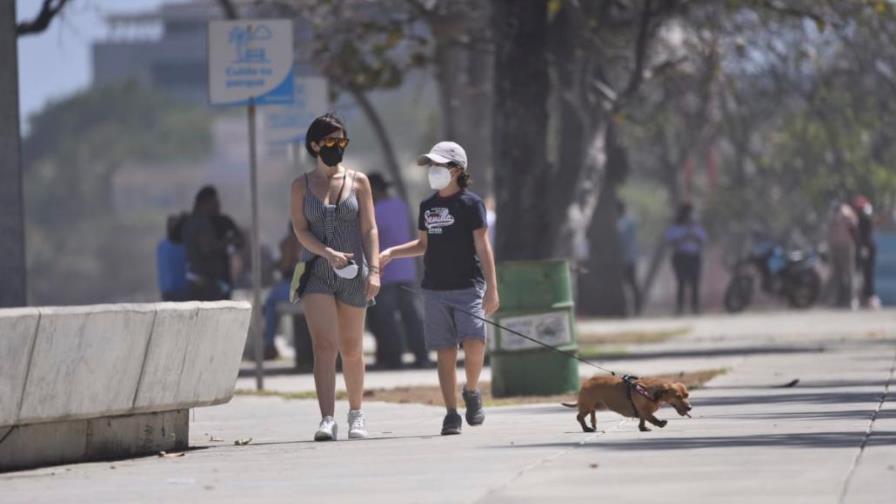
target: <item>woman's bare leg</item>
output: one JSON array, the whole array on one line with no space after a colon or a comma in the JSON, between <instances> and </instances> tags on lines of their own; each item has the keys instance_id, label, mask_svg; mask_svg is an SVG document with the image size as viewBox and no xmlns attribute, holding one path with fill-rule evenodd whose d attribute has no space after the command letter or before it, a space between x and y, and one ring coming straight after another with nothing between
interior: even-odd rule
<instances>
[{"instance_id":1,"label":"woman's bare leg","mask_svg":"<svg viewBox=\"0 0 896 504\"><path fill-rule=\"evenodd\" d=\"M364 384L365 365L363 353L363 334L366 309L348 305L337 301L336 304L339 321L339 351L342 357L342 368L351 411L361 409Z\"/></svg>"},{"instance_id":2,"label":"woman's bare leg","mask_svg":"<svg viewBox=\"0 0 896 504\"><path fill-rule=\"evenodd\" d=\"M337 304L333 296L322 294L306 294L302 299L305 309L306 318L311 336L314 359L313 373L320 411L322 417L334 415L335 399L335 369L338 352L339 330L339 322L337 310Z\"/></svg>"}]
</instances>

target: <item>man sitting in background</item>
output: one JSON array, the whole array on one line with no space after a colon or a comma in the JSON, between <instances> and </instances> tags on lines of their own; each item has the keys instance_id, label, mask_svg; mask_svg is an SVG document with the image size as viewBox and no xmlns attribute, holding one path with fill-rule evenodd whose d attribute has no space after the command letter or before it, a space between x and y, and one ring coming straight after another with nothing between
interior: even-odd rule
<instances>
[{"instance_id":1,"label":"man sitting in background","mask_svg":"<svg viewBox=\"0 0 896 504\"><path fill-rule=\"evenodd\" d=\"M166 238L158 244L156 253L157 263L157 280L163 301L183 301L187 299L187 263L186 252L182 242L182 229L187 217L186 214L168 216L166 224Z\"/></svg>"},{"instance_id":2,"label":"man sitting in background","mask_svg":"<svg viewBox=\"0 0 896 504\"><path fill-rule=\"evenodd\" d=\"M280 273L280 279L273 284L265 301L264 306L265 325L264 334L264 360L278 359L279 355L274 342L279 320L279 315L277 311L277 305L282 302L288 302L290 298L290 286L294 271L300 256L301 247L293 231L290 222L286 236L279 242L280 254L278 269Z\"/></svg>"}]
</instances>

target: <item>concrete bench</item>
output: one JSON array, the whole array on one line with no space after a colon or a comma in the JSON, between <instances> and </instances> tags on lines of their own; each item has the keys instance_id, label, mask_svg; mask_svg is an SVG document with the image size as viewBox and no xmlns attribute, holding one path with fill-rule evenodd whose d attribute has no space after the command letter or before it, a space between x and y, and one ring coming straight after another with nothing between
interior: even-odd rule
<instances>
[{"instance_id":1,"label":"concrete bench","mask_svg":"<svg viewBox=\"0 0 896 504\"><path fill-rule=\"evenodd\" d=\"M0 471L79 461L111 459L185 449L188 442L188 408L226 403L231 399L249 326L251 307L246 302L192 302L0 309Z\"/></svg>"}]
</instances>

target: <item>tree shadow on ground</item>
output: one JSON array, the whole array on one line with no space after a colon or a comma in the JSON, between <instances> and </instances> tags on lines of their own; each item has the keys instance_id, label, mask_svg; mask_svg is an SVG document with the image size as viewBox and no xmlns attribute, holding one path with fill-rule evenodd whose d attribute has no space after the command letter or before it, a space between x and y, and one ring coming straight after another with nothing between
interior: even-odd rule
<instances>
[{"instance_id":1,"label":"tree shadow on ground","mask_svg":"<svg viewBox=\"0 0 896 504\"><path fill-rule=\"evenodd\" d=\"M755 413L733 414L713 415L712 418L717 419L748 419L791 420L825 420L848 419L865 419L870 420L874 412L872 409L862 409L860 410L824 411L808 411L773 413ZM885 419L892 419L896 418L896 411L892 410L881 410L876 417L878 420Z\"/></svg>"},{"instance_id":2,"label":"tree shadow on ground","mask_svg":"<svg viewBox=\"0 0 896 504\"><path fill-rule=\"evenodd\" d=\"M771 391L761 394L736 395L707 397L696 395L691 397L691 402L695 409L700 407L715 406L725 406L755 404L805 403L826 404L862 403L875 404L880 401L882 391L854 392L833 391L829 392L791 392L792 389L783 389L779 391Z\"/></svg>"},{"instance_id":3,"label":"tree shadow on ground","mask_svg":"<svg viewBox=\"0 0 896 504\"><path fill-rule=\"evenodd\" d=\"M541 448L563 449L576 447L605 450L631 451L636 450L648 451L671 450L683 450L744 447L795 448L859 448L865 432L834 431L826 432L773 434L767 433L743 435L680 437L658 437L663 434L655 433L657 437L608 441L601 439L582 445L578 442L554 443L543 443L503 445L494 445L487 448L494 449ZM886 446L896 444L896 431L879 431L872 434L866 446Z\"/></svg>"},{"instance_id":4,"label":"tree shadow on ground","mask_svg":"<svg viewBox=\"0 0 896 504\"><path fill-rule=\"evenodd\" d=\"M790 389L796 390L803 389L830 388L869 387L875 387L882 388L887 385L887 380L841 380L833 379L831 380L816 380L810 381L800 380L798 384ZM708 384L702 388L709 391L720 390L741 390L761 388L773 389L786 389L775 384L761 385L729 385L715 386Z\"/></svg>"},{"instance_id":5,"label":"tree shadow on ground","mask_svg":"<svg viewBox=\"0 0 896 504\"><path fill-rule=\"evenodd\" d=\"M818 345L806 346L773 346L762 345L758 346L746 346L715 348L696 348L676 350L672 349L665 349L653 351L647 351L608 353L604 354L599 352L592 356L595 360L607 361L670 358L715 357L775 354L820 353L826 351L823 347Z\"/></svg>"}]
</instances>

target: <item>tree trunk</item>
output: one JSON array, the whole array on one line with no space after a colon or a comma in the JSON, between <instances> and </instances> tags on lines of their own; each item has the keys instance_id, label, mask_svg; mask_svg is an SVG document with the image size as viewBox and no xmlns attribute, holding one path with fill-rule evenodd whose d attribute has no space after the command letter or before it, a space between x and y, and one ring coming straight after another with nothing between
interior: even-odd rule
<instances>
[{"instance_id":1,"label":"tree trunk","mask_svg":"<svg viewBox=\"0 0 896 504\"><path fill-rule=\"evenodd\" d=\"M504 260L531 259L545 259L551 255L554 244L544 238L550 234L548 199L545 194L549 185L549 170L546 153L548 77L546 54L547 0L498 0L493 3L492 24L496 42L495 73L495 102L493 118L493 160L497 201L497 256Z\"/></svg>"},{"instance_id":2,"label":"tree trunk","mask_svg":"<svg viewBox=\"0 0 896 504\"><path fill-rule=\"evenodd\" d=\"M666 186L666 190L669 197L671 211L669 217L671 222L672 213L679 205L681 201L681 189L679 181L679 168L685 161L674 161L670 159L672 149L664 132L662 142L666 153L663 156L664 173L662 178ZM667 248L664 236L661 234L656 240L648 269L642 284L642 309L648 305L651 292L667 252ZM682 158L687 157L689 151L685 149Z\"/></svg>"},{"instance_id":3,"label":"tree trunk","mask_svg":"<svg viewBox=\"0 0 896 504\"><path fill-rule=\"evenodd\" d=\"M616 129L611 120L607 126L605 136L606 162L597 205L588 232L590 247L590 256L586 267L587 272L578 278L578 308L581 314L608 317L624 317L626 313L626 301L623 287L624 273L624 260L618 235L616 202L618 186L624 181L628 170L627 154L616 138Z\"/></svg>"},{"instance_id":4,"label":"tree trunk","mask_svg":"<svg viewBox=\"0 0 896 504\"><path fill-rule=\"evenodd\" d=\"M438 85L440 109L442 116L442 138L458 142L466 151L473 177L473 188L483 195L490 194L492 185L491 121L494 61L494 47L489 31L489 3L472 1L445 2L439 12L431 17L430 22L435 41L434 59L436 80Z\"/></svg>"},{"instance_id":5,"label":"tree trunk","mask_svg":"<svg viewBox=\"0 0 896 504\"><path fill-rule=\"evenodd\" d=\"M365 92L354 88L348 88L349 92L361 108L372 127L380 146L383 157L388 171L396 187L400 197L404 202L410 202L407 189L393 145L386 129L377 111L368 98ZM417 229L412 217L408 224L414 229Z\"/></svg>"},{"instance_id":6,"label":"tree trunk","mask_svg":"<svg viewBox=\"0 0 896 504\"><path fill-rule=\"evenodd\" d=\"M463 126L458 136L467 152L472 171L474 189L484 196L491 194L493 189L492 125L494 77L494 44L487 34L487 25L474 34L471 46L467 48L465 90L464 97L460 112Z\"/></svg>"},{"instance_id":7,"label":"tree trunk","mask_svg":"<svg viewBox=\"0 0 896 504\"><path fill-rule=\"evenodd\" d=\"M0 75L0 259L0 307L23 306L27 304L23 182L20 154L16 21L15 2L0 2L0 60L6 64Z\"/></svg>"}]
</instances>

